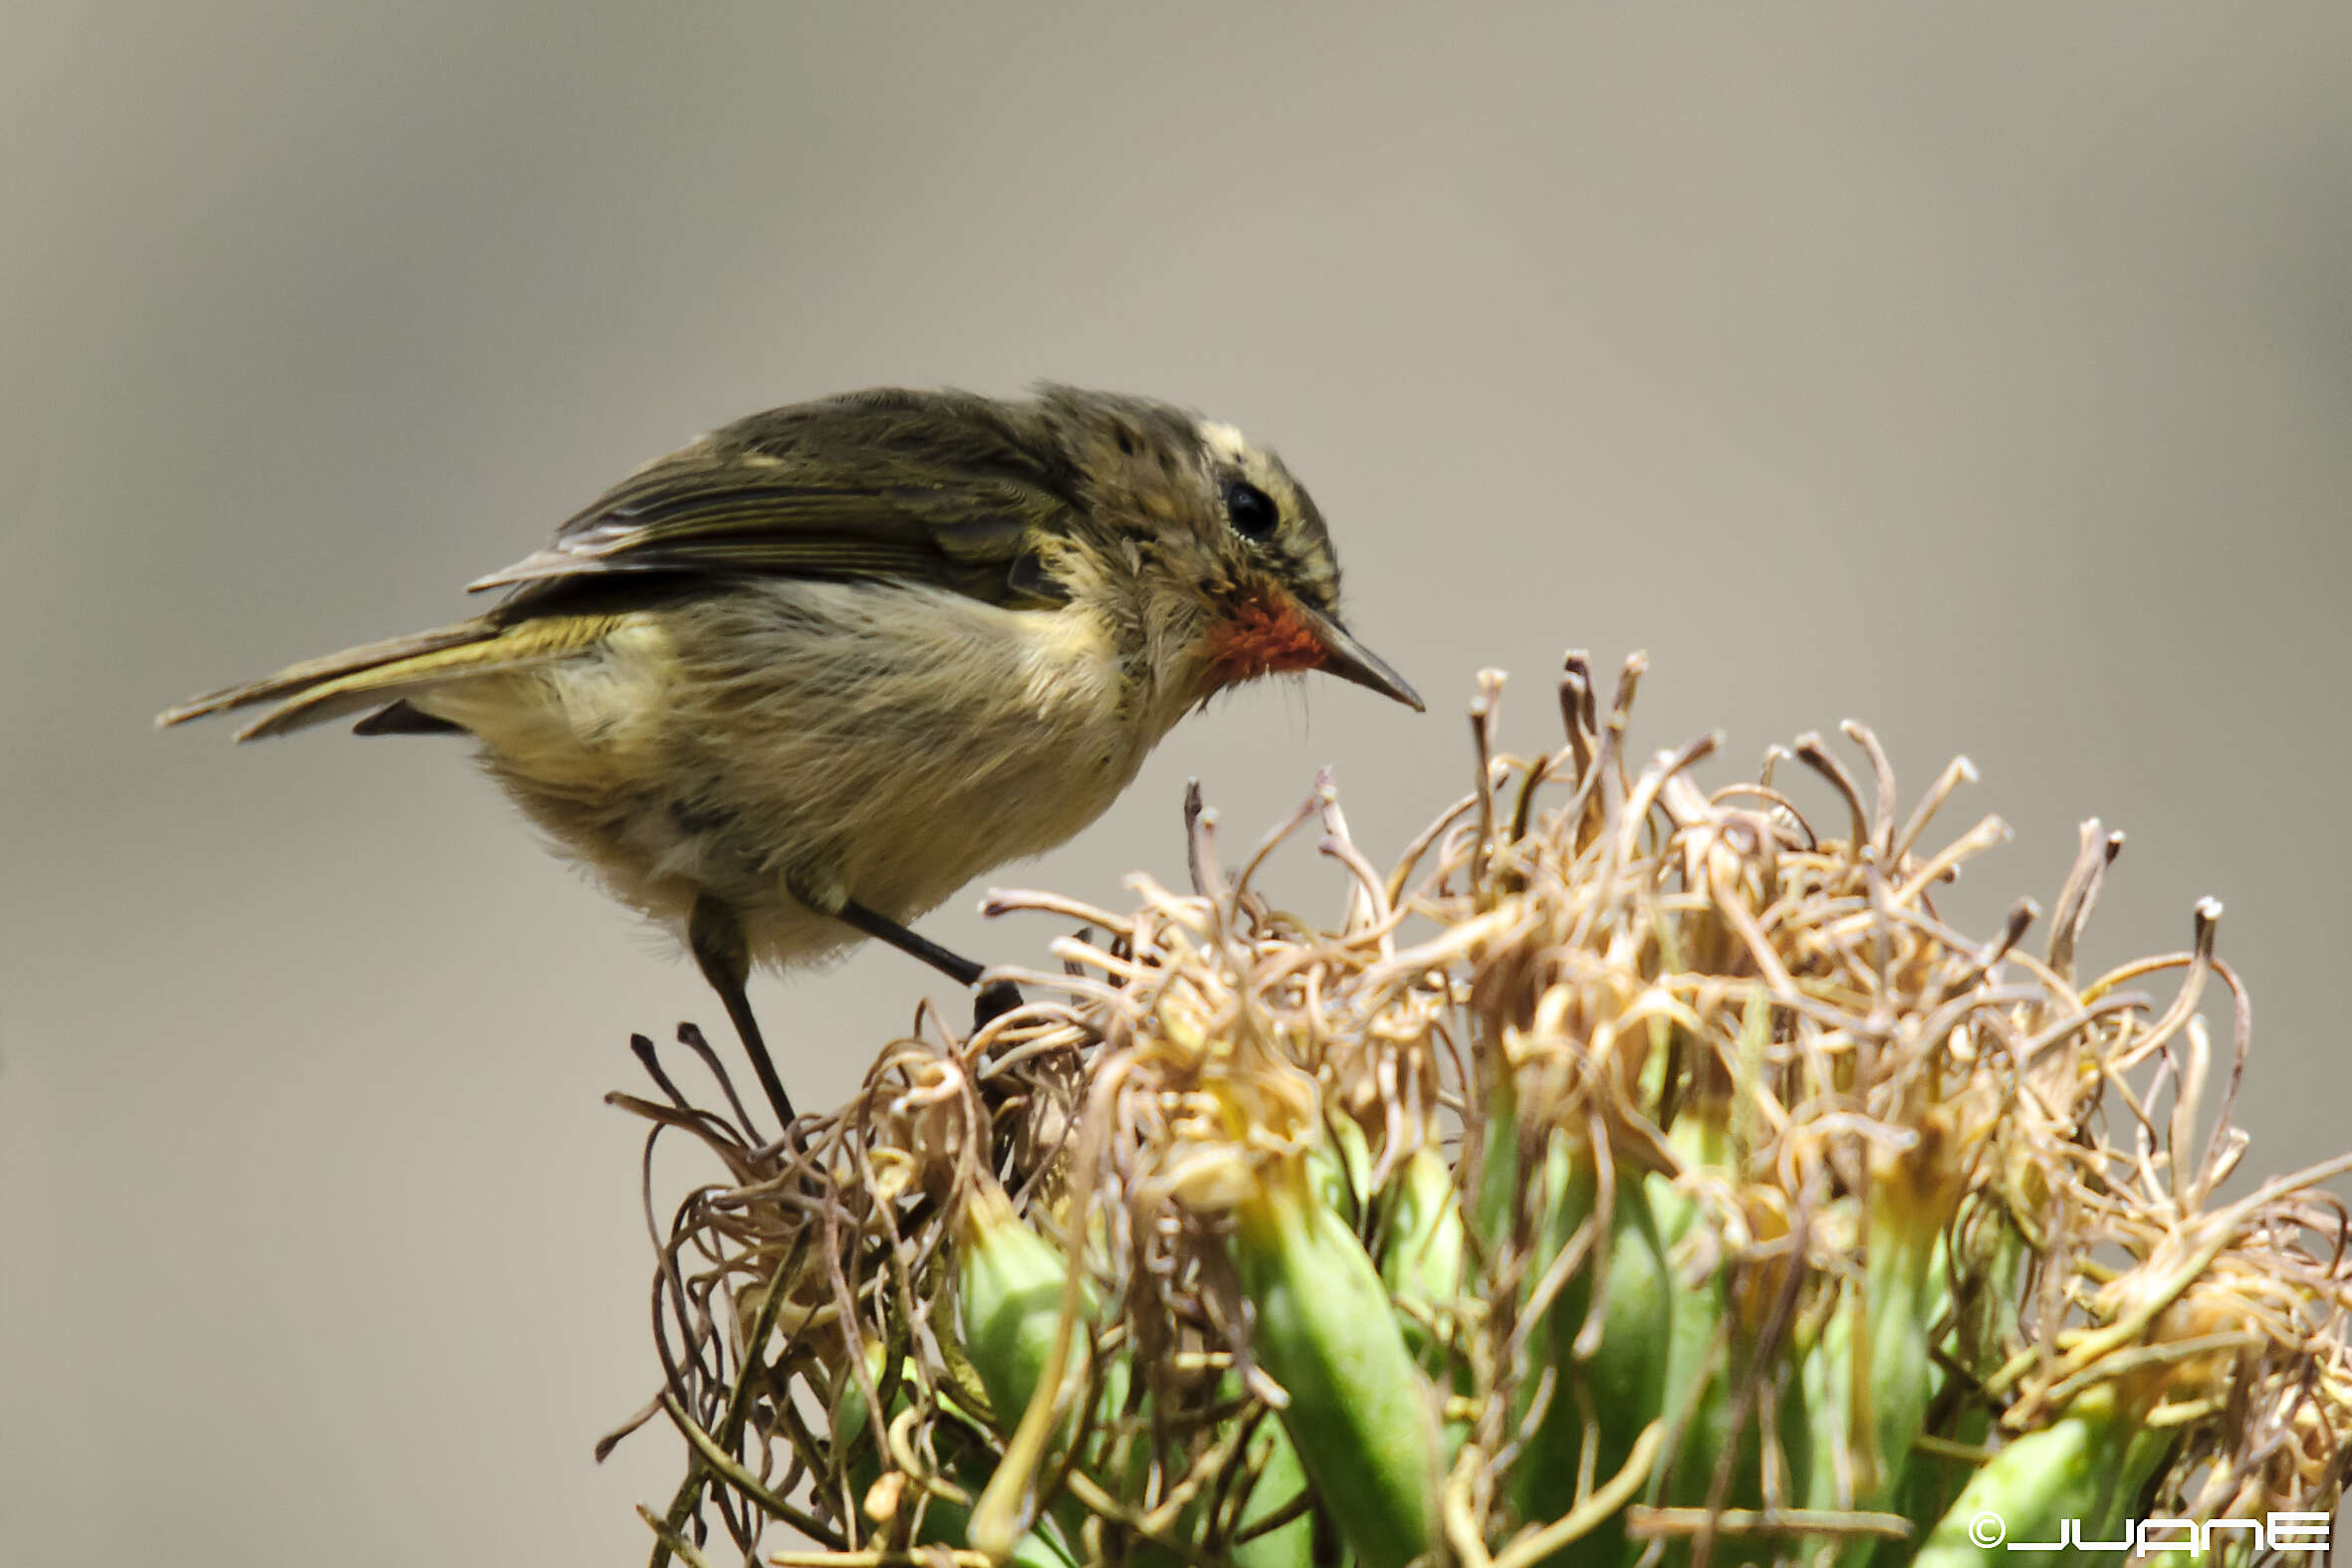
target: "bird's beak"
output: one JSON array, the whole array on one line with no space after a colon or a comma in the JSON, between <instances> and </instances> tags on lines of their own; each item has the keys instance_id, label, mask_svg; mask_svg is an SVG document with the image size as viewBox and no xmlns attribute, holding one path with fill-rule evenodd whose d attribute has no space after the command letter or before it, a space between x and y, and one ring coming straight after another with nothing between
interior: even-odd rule
<instances>
[{"instance_id":1,"label":"bird's beak","mask_svg":"<svg viewBox=\"0 0 2352 1568\"><path fill-rule=\"evenodd\" d=\"M1403 677L1344 628L1338 621L1301 603L1297 607L1324 652L1319 669L1369 689L1420 712L1427 711L1423 701Z\"/></svg>"}]
</instances>

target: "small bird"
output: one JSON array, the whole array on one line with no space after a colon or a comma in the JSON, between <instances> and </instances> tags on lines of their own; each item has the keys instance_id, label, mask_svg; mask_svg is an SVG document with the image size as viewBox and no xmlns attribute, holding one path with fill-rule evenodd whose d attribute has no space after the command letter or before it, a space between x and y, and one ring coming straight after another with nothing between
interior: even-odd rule
<instances>
[{"instance_id":1,"label":"small bird","mask_svg":"<svg viewBox=\"0 0 2352 1568\"><path fill-rule=\"evenodd\" d=\"M791 967L873 936L973 986L982 969L906 928L986 869L1059 844L1104 811L1179 718L1228 686L1273 673L1320 669L1422 710L1414 690L1337 619L1339 573L1323 517L1278 458L1229 427L1157 401L1046 383L1022 401L951 391L874 389L755 413L648 464L562 525L547 548L468 586L508 591L474 619L310 660L167 710L158 725L274 702L237 740L281 735L357 711L359 735L464 733L523 811L623 903L677 931L725 1006L777 1115L794 1119L744 991L752 964ZM977 1009L984 1020L1019 999L993 987Z\"/></svg>"}]
</instances>

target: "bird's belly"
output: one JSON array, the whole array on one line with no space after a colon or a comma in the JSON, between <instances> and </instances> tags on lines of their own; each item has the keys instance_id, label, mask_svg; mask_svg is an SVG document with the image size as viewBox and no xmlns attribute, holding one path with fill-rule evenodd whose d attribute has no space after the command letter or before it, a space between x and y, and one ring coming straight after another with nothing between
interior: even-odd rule
<instances>
[{"instance_id":1,"label":"bird's belly","mask_svg":"<svg viewBox=\"0 0 2352 1568\"><path fill-rule=\"evenodd\" d=\"M816 957L854 938L822 910L851 898L897 920L912 920L991 867L1058 844L1101 813L1132 778L1152 738L1128 718L1108 634L1072 612L1013 612L946 592L886 586L777 581L645 616L634 630L500 695L503 725L462 717L484 742L493 770L535 818L630 905L674 923L706 892L739 911L757 956L776 964Z\"/></svg>"},{"instance_id":2,"label":"bird's belly","mask_svg":"<svg viewBox=\"0 0 2352 1568\"><path fill-rule=\"evenodd\" d=\"M931 908L992 867L1043 852L1066 840L1101 814L1133 775L1120 756L1119 738L1056 733L1029 736L1010 748L1003 733L985 738L943 737L922 784L907 788L891 771L892 758L877 758L864 807L867 823L840 836L838 851L842 892L896 918L909 918Z\"/></svg>"}]
</instances>

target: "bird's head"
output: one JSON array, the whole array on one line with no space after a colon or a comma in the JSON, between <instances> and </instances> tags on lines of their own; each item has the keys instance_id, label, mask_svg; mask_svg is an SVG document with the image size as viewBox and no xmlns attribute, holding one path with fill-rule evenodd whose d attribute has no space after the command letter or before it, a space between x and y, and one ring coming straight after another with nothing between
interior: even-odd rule
<instances>
[{"instance_id":1,"label":"bird's head","mask_svg":"<svg viewBox=\"0 0 2352 1568\"><path fill-rule=\"evenodd\" d=\"M1096 603L1132 625L1157 692L1189 707L1234 684L1277 673L1322 670L1422 711L1425 705L1404 678L1351 634L1339 619L1339 571L1329 532L1311 497L1274 453L1250 442L1236 429L1151 400L1049 386L1041 403L1069 459L1091 528L1062 569L1074 599Z\"/></svg>"}]
</instances>

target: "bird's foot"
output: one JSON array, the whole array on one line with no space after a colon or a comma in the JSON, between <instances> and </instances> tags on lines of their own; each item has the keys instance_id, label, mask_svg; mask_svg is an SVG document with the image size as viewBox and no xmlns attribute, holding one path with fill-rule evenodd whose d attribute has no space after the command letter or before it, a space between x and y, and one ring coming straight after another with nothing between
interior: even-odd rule
<instances>
[{"instance_id":1,"label":"bird's foot","mask_svg":"<svg viewBox=\"0 0 2352 1568\"><path fill-rule=\"evenodd\" d=\"M973 1032L976 1033L997 1018L1022 1006L1025 1000L1019 991L1011 982L999 980L980 987L975 994Z\"/></svg>"}]
</instances>

